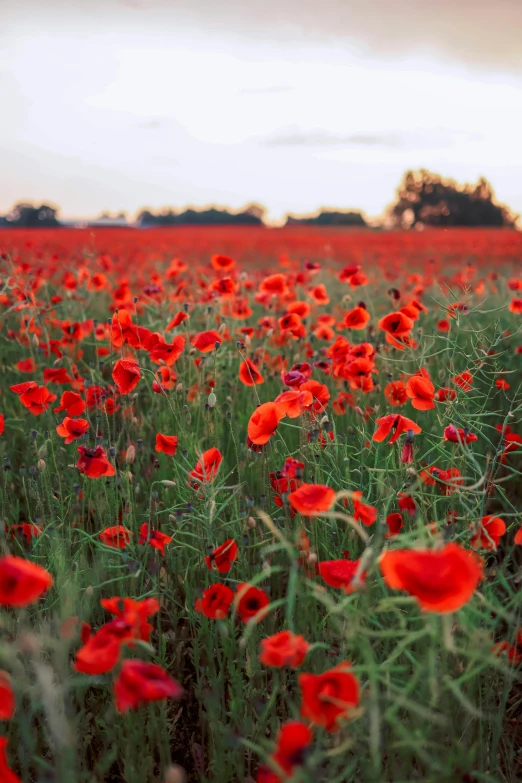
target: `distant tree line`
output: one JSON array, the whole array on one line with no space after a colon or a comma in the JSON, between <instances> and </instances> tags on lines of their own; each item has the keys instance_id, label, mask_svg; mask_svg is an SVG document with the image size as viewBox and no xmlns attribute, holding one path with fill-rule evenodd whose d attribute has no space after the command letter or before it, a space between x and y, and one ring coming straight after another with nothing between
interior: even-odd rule
<instances>
[{"instance_id":1,"label":"distant tree line","mask_svg":"<svg viewBox=\"0 0 522 783\"><path fill-rule=\"evenodd\" d=\"M384 225L389 228L412 229L423 227L516 227L518 218L508 207L497 202L492 187L483 177L474 184L460 184L455 181L422 169L406 172L398 189L396 199L387 209L384 218ZM250 204L242 210L236 211L213 207L199 210L191 207L178 212L168 208L158 212L147 209L140 210L134 225L141 227L217 225L228 226L265 226L265 209L257 204ZM5 216L0 216L0 227L58 227L63 224L58 218L56 209L46 204L38 206L26 203L19 203ZM368 224L360 211L353 210L349 211L323 209L313 216L287 216L286 225L346 226L365 228ZM98 226L124 223L124 214L112 219L106 213L98 219L86 223Z\"/></svg>"}]
</instances>

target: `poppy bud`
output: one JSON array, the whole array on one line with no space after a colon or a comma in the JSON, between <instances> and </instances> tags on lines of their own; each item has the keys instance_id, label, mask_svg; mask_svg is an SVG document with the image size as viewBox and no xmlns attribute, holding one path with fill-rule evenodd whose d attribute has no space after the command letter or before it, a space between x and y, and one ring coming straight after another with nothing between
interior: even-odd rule
<instances>
[{"instance_id":1,"label":"poppy bud","mask_svg":"<svg viewBox=\"0 0 522 783\"><path fill-rule=\"evenodd\" d=\"M247 525L250 529L254 529L255 528L257 523L256 522L255 518L251 517L249 517L247 521Z\"/></svg>"},{"instance_id":2,"label":"poppy bud","mask_svg":"<svg viewBox=\"0 0 522 783\"><path fill-rule=\"evenodd\" d=\"M44 460L42 459L40 459L37 464L38 469L41 473L42 472L45 470L46 466L46 464Z\"/></svg>"},{"instance_id":3,"label":"poppy bud","mask_svg":"<svg viewBox=\"0 0 522 783\"><path fill-rule=\"evenodd\" d=\"M210 408L213 408L216 404L217 400L216 396L214 392L211 392L208 397L207 403Z\"/></svg>"},{"instance_id":4,"label":"poppy bud","mask_svg":"<svg viewBox=\"0 0 522 783\"><path fill-rule=\"evenodd\" d=\"M132 443L128 448L126 452L125 459L126 464L133 464L135 460L136 452L135 446Z\"/></svg>"},{"instance_id":5,"label":"poppy bud","mask_svg":"<svg viewBox=\"0 0 522 783\"><path fill-rule=\"evenodd\" d=\"M179 394L183 392L183 382L182 384L181 382L177 384L176 387L175 391Z\"/></svg>"},{"instance_id":6,"label":"poppy bud","mask_svg":"<svg viewBox=\"0 0 522 783\"><path fill-rule=\"evenodd\" d=\"M181 766L177 765L172 765L166 770L164 783L186 783L187 777L185 771Z\"/></svg>"}]
</instances>

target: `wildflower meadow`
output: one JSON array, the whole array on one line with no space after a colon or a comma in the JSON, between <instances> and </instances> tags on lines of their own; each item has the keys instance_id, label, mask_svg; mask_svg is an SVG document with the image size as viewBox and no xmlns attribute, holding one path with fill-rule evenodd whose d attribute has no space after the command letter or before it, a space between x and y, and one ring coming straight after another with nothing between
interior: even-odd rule
<instances>
[{"instance_id":1,"label":"wildflower meadow","mask_svg":"<svg viewBox=\"0 0 522 783\"><path fill-rule=\"evenodd\" d=\"M393 233L304 228L178 228L174 229L4 230L0 233L0 499L0 783L341 783L355 781L496 783L522 780L522 606L519 587L522 577L522 234L509 230L460 230Z\"/></svg>"}]
</instances>

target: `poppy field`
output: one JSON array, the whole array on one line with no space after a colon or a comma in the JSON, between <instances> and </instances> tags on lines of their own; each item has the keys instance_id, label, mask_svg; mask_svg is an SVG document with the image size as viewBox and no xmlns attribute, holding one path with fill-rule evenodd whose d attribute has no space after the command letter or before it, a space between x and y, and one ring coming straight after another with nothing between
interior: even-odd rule
<instances>
[{"instance_id":1,"label":"poppy field","mask_svg":"<svg viewBox=\"0 0 522 783\"><path fill-rule=\"evenodd\" d=\"M294 228L183 228L148 230L4 230L0 232L0 465L0 783L342 783L353 781L498 782L522 779L522 394L522 234L514 231L460 230L393 233Z\"/></svg>"}]
</instances>

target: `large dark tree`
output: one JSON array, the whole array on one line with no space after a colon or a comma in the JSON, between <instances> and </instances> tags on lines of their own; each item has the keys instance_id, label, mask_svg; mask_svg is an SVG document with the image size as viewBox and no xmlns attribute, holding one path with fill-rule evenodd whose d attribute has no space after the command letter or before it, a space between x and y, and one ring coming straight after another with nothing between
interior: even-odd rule
<instances>
[{"instance_id":1,"label":"large dark tree","mask_svg":"<svg viewBox=\"0 0 522 783\"><path fill-rule=\"evenodd\" d=\"M287 216L286 225L306 225L329 226L337 226L366 227L367 224L362 214L357 211L350 211L346 212L331 210L324 210L312 217L303 217Z\"/></svg>"},{"instance_id":2,"label":"large dark tree","mask_svg":"<svg viewBox=\"0 0 522 783\"><path fill-rule=\"evenodd\" d=\"M457 227L514 227L517 217L507 207L496 202L492 187L484 178L480 178L476 184L467 184L461 185L452 179L445 178L421 168L421 171L407 171L397 192L397 200L388 209L388 223L397 228L414 228L422 226Z\"/></svg>"},{"instance_id":3,"label":"large dark tree","mask_svg":"<svg viewBox=\"0 0 522 783\"><path fill-rule=\"evenodd\" d=\"M38 207L28 203L18 203L13 208L6 216L6 225L14 227L26 228L45 227L55 227L59 225L57 218L57 210L49 205L43 204Z\"/></svg>"}]
</instances>

